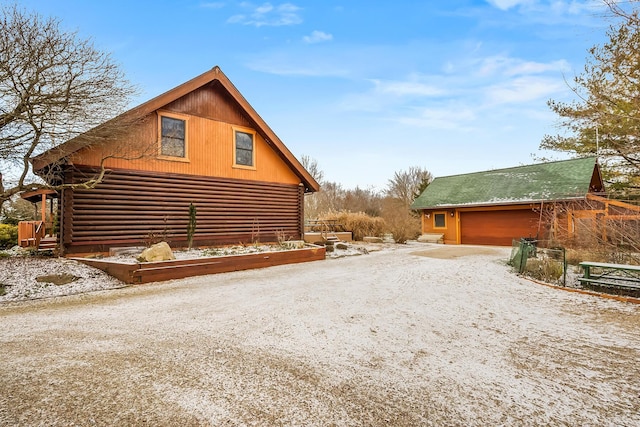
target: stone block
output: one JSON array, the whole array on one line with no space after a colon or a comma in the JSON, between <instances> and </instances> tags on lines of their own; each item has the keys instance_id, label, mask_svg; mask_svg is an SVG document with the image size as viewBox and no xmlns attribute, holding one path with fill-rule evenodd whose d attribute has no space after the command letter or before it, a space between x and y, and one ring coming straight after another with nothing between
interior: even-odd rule
<instances>
[{"instance_id":1,"label":"stone block","mask_svg":"<svg viewBox=\"0 0 640 427\"><path fill-rule=\"evenodd\" d=\"M369 236L365 236L364 238L363 236L363 241L369 243L383 243L383 239L379 237Z\"/></svg>"}]
</instances>

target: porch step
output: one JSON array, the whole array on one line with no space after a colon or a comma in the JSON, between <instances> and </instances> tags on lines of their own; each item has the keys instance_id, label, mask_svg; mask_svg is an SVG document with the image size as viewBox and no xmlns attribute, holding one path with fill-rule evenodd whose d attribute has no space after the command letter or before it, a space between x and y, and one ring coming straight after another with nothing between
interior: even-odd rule
<instances>
[{"instance_id":1,"label":"porch step","mask_svg":"<svg viewBox=\"0 0 640 427\"><path fill-rule=\"evenodd\" d=\"M36 242L36 239L34 238L28 238L24 239L21 239L19 243L19 246L22 247L26 247L35 246Z\"/></svg>"},{"instance_id":2,"label":"porch step","mask_svg":"<svg viewBox=\"0 0 640 427\"><path fill-rule=\"evenodd\" d=\"M43 250L56 249L57 247L57 239L55 238L44 238L40 240L40 244L38 248L39 250Z\"/></svg>"}]
</instances>

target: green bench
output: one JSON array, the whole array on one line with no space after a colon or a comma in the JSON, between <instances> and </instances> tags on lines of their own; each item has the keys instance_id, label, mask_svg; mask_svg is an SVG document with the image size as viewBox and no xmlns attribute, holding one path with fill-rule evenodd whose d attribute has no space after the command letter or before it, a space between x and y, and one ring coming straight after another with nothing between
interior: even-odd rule
<instances>
[{"instance_id":1,"label":"green bench","mask_svg":"<svg viewBox=\"0 0 640 427\"><path fill-rule=\"evenodd\" d=\"M640 266L632 265L591 262L582 262L578 264L583 269L583 276L578 279L582 285L590 286L595 286L620 290L636 291L640 291Z\"/></svg>"}]
</instances>

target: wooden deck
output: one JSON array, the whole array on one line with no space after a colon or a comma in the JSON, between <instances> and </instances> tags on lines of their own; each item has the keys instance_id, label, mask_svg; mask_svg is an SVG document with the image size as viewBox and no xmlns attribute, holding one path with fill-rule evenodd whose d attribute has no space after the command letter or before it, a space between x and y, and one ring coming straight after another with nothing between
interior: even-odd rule
<instances>
[{"instance_id":1,"label":"wooden deck","mask_svg":"<svg viewBox=\"0 0 640 427\"><path fill-rule=\"evenodd\" d=\"M212 274L298 263L321 260L325 259L325 247L311 247L301 249L251 254L222 256L144 263L126 263L86 258L70 258L102 270L128 284L138 284Z\"/></svg>"}]
</instances>

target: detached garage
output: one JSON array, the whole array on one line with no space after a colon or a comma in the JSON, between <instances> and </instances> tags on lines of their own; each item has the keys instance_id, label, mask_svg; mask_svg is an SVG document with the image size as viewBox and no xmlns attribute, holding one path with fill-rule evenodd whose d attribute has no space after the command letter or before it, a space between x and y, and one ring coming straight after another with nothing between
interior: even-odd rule
<instances>
[{"instance_id":1,"label":"detached garage","mask_svg":"<svg viewBox=\"0 0 640 427\"><path fill-rule=\"evenodd\" d=\"M511 245L513 239L528 238L545 239L550 226L544 221L543 212L559 203L580 205L590 195L604 195L604 186L596 158L590 157L459 175L436 178L414 202L411 208L421 211L423 234L441 234L445 244Z\"/></svg>"}]
</instances>

